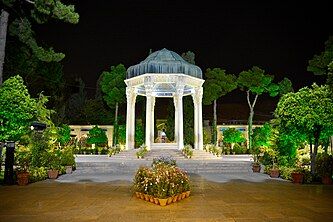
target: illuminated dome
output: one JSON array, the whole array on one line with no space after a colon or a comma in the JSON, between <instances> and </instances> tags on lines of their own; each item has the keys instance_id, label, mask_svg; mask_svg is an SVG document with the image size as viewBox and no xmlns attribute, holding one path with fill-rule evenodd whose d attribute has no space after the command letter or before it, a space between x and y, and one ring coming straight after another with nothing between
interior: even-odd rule
<instances>
[{"instance_id":1,"label":"illuminated dome","mask_svg":"<svg viewBox=\"0 0 333 222\"><path fill-rule=\"evenodd\" d=\"M172 51L165 49L161 49L163 50L156 51L151 54L143 61L136 65L131 66L127 70L127 79L148 73L161 74L183 74L202 79L202 70L198 66L191 64L187 62L180 56L176 53Z\"/></svg>"}]
</instances>

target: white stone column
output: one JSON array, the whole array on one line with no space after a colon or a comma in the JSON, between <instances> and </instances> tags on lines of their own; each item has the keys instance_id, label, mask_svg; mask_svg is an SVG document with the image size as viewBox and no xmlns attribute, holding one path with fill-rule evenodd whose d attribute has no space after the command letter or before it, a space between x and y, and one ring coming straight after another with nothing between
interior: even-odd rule
<instances>
[{"instance_id":1,"label":"white stone column","mask_svg":"<svg viewBox=\"0 0 333 222\"><path fill-rule=\"evenodd\" d=\"M135 90L133 90L131 105L131 121L130 125L131 133L130 131L131 139L131 148L134 149L135 145L135 109L136 99L137 93L136 95Z\"/></svg>"},{"instance_id":2,"label":"white stone column","mask_svg":"<svg viewBox=\"0 0 333 222\"><path fill-rule=\"evenodd\" d=\"M173 99L174 99L175 115L174 114L175 119L175 121L174 128L175 126L174 139L177 144L178 142L178 110L177 99L177 95L174 95Z\"/></svg>"},{"instance_id":3,"label":"white stone column","mask_svg":"<svg viewBox=\"0 0 333 222\"><path fill-rule=\"evenodd\" d=\"M151 133L150 140L151 138L151 143L154 143L154 123L155 125L154 118L154 112L156 97L153 97L152 95L151 103L152 101L151 110Z\"/></svg>"},{"instance_id":4,"label":"white stone column","mask_svg":"<svg viewBox=\"0 0 333 222\"><path fill-rule=\"evenodd\" d=\"M135 92L133 87L126 87L127 106L126 121L126 150L133 149L134 147L134 134L135 130L133 124L135 117L134 118L135 112L133 114L133 108L135 111L135 99L136 97ZM133 107L134 104L134 109Z\"/></svg>"},{"instance_id":5,"label":"white stone column","mask_svg":"<svg viewBox=\"0 0 333 222\"><path fill-rule=\"evenodd\" d=\"M198 104L198 136L198 148L199 150L203 150L203 128L202 111L202 101L203 91L203 87L200 87L198 90L197 94Z\"/></svg>"},{"instance_id":6,"label":"white stone column","mask_svg":"<svg viewBox=\"0 0 333 222\"><path fill-rule=\"evenodd\" d=\"M146 145L148 150L152 149L151 148L151 132L152 122L151 124L152 118L152 90L153 86L151 82L145 82L144 87L145 85L146 97L146 125L145 144Z\"/></svg>"},{"instance_id":7,"label":"white stone column","mask_svg":"<svg viewBox=\"0 0 333 222\"><path fill-rule=\"evenodd\" d=\"M183 96L184 86L181 78L180 78L178 83L177 81L176 92L177 105L178 121L178 150L183 149L184 145L183 124Z\"/></svg>"},{"instance_id":8,"label":"white stone column","mask_svg":"<svg viewBox=\"0 0 333 222\"><path fill-rule=\"evenodd\" d=\"M192 95L194 106L194 149L199 149L199 142L198 144L199 139L199 135L198 128L199 130L198 123L199 123L198 118L199 117L198 112L198 106L197 95L195 91Z\"/></svg>"}]
</instances>

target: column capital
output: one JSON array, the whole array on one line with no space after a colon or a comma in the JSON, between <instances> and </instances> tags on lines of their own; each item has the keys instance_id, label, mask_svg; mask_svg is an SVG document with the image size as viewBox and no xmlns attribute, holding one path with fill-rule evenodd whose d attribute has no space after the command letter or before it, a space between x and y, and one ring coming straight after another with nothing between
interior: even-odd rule
<instances>
[{"instance_id":1,"label":"column capital","mask_svg":"<svg viewBox=\"0 0 333 222\"><path fill-rule=\"evenodd\" d=\"M126 94L127 102L130 102L131 104L135 104L136 100L137 93L136 95L135 88L133 87L126 87Z\"/></svg>"}]
</instances>

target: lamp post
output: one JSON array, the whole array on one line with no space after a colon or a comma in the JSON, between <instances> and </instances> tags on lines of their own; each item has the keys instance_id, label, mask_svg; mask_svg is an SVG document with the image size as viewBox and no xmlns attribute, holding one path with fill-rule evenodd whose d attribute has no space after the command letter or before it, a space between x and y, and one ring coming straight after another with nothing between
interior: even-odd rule
<instances>
[{"instance_id":1,"label":"lamp post","mask_svg":"<svg viewBox=\"0 0 333 222\"><path fill-rule=\"evenodd\" d=\"M6 147L6 152L5 165L4 180L4 184L9 185L15 184L14 183L14 178L13 180L14 173L13 169L14 161L14 156L15 142L13 141L7 141L5 145Z\"/></svg>"}]
</instances>

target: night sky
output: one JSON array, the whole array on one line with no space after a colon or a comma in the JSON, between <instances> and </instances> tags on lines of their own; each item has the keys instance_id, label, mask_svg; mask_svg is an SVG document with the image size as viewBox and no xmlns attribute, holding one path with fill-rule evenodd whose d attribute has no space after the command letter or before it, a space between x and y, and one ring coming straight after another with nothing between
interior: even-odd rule
<instances>
[{"instance_id":1,"label":"night sky","mask_svg":"<svg viewBox=\"0 0 333 222\"><path fill-rule=\"evenodd\" d=\"M66 54L64 61L64 71L67 76L82 76L89 90L94 90L97 79L103 70L109 69L111 65L122 63L127 67L138 63L146 58L150 48L154 51L164 48L180 53L190 50L196 54L196 63L203 71L207 68L222 67L230 73L237 74L256 65L264 69L268 73L275 75L277 82L286 76L293 82L295 90L314 82L323 83L324 79L306 71L308 60L324 49L324 43L333 32L331 22L332 18L331 12L327 2L319 1L302 2L294 5L288 2L276 1L265 1L254 4L253 1L201 1L197 3L193 1L147 1L143 0L139 1L99 1L72 1L81 17L78 25L73 25L54 22L43 26L39 26L36 30L39 40ZM223 99L232 102L239 92L235 92Z\"/></svg>"}]
</instances>

